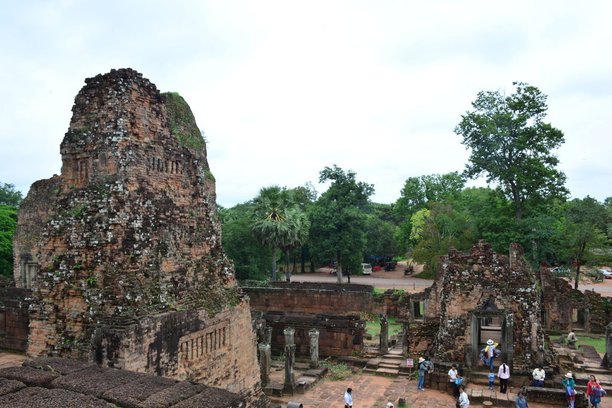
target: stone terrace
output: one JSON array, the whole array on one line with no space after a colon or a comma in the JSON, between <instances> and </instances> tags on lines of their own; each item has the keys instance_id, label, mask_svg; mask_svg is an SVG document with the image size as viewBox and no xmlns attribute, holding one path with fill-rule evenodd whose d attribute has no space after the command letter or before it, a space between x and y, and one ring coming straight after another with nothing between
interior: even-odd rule
<instances>
[{"instance_id":1,"label":"stone terrace","mask_svg":"<svg viewBox=\"0 0 612 408\"><path fill-rule=\"evenodd\" d=\"M7 367L0 369L0 407L22 408L47 406L52 407L121 407L148 408L161 407L184 408L197 407L220 408L236 408L243 407L247 404L239 395L220 389L184 381L178 381L150 375L109 368L100 368L95 365L75 360L52 358L43 358L24 362L22 366Z\"/></svg>"}]
</instances>

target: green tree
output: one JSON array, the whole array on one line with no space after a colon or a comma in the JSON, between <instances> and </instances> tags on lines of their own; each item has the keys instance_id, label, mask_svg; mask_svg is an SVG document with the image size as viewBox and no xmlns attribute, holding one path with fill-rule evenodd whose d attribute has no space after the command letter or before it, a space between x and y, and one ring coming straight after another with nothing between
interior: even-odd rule
<instances>
[{"instance_id":1,"label":"green tree","mask_svg":"<svg viewBox=\"0 0 612 408\"><path fill-rule=\"evenodd\" d=\"M495 182L512 202L516 219L521 219L529 205L534 205L553 197L563 197L568 193L564 186L565 175L557 169L558 159L552 152L564 142L564 133L544 121L547 110L546 97L538 88L522 83L514 82L515 92L508 96L498 92L479 92L476 99L472 104L474 110L465 114L454 132L463 137L462 143L471 151L468 165L465 172L466 176L474 178L485 174L488 182Z\"/></svg>"},{"instance_id":2,"label":"green tree","mask_svg":"<svg viewBox=\"0 0 612 408\"><path fill-rule=\"evenodd\" d=\"M228 209L222 208L219 209L222 224L223 236L223 246L230 259L234 262L237 280L251 279L262 280L269 278L269 266L272 260L272 251L270 247L266 246L262 246L260 240L252 233L252 228L254 213L254 206L252 202L240 204Z\"/></svg>"},{"instance_id":3,"label":"green tree","mask_svg":"<svg viewBox=\"0 0 612 408\"><path fill-rule=\"evenodd\" d=\"M571 259L575 264L575 280L574 285L576 290L578 288L581 266L584 262L595 255L592 249L601 249L606 246L604 253L609 250L609 245L606 245L606 236L604 231L609 221L606 207L593 198L587 196L585 199L575 199L566 203L566 207L565 214L560 226L561 240L566 250L567 257Z\"/></svg>"},{"instance_id":4,"label":"green tree","mask_svg":"<svg viewBox=\"0 0 612 408\"><path fill-rule=\"evenodd\" d=\"M21 192L15 190L15 188L13 184L4 183L0 183L0 205L5 205L9 206L18 207L22 200L22 196Z\"/></svg>"},{"instance_id":5,"label":"green tree","mask_svg":"<svg viewBox=\"0 0 612 408\"><path fill-rule=\"evenodd\" d=\"M326 259L333 259L337 261L337 273L338 283L342 283L342 272L343 268L356 271L363 259L363 253L367 243L366 228L366 211L370 197L374 191L373 186L356 180L356 174L351 171L345 171L335 165L331 167L325 167L320 173L319 182L332 181L327 191L322 194L310 210L311 227L310 234L310 247L319 260Z\"/></svg>"},{"instance_id":6,"label":"green tree","mask_svg":"<svg viewBox=\"0 0 612 408\"><path fill-rule=\"evenodd\" d=\"M289 271L288 262L290 249L298 247L306 241L309 228L309 221L305 212L291 200L291 193L285 188L275 186L261 189L258 197L254 200L255 208L252 230L264 245L269 245L272 249L272 280L277 280L277 272L276 265L277 261L276 250L281 250L285 256L286 261L285 278L289 280Z\"/></svg>"},{"instance_id":7,"label":"green tree","mask_svg":"<svg viewBox=\"0 0 612 408\"><path fill-rule=\"evenodd\" d=\"M416 243L412 256L415 261L425 264L424 271L425 276L435 277L436 275L440 256L447 253L451 247L461 250L466 250L470 248L476 237L476 230L474 224L469 215L464 212L454 209L451 205L432 202L429 209L425 209L415 213L414 218L412 238Z\"/></svg>"},{"instance_id":8,"label":"green tree","mask_svg":"<svg viewBox=\"0 0 612 408\"><path fill-rule=\"evenodd\" d=\"M396 202L394 206L394 213L398 224L397 239L400 244L407 249L410 243L410 237L412 230L411 217L418 211L427 207L427 204L433 202L446 202L457 197L465 186L465 178L459 172L449 172L451 173L441 174L424 175L419 177L411 177L406 180L401 192L400 197Z\"/></svg>"},{"instance_id":9,"label":"green tree","mask_svg":"<svg viewBox=\"0 0 612 408\"><path fill-rule=\"evenodd\" d=\"M3 275L7 277L12 277L13 273L13 249L12 240L17 224L17 207L6 205L0 205L0 275Z\"/></svg>"}]
</instances>

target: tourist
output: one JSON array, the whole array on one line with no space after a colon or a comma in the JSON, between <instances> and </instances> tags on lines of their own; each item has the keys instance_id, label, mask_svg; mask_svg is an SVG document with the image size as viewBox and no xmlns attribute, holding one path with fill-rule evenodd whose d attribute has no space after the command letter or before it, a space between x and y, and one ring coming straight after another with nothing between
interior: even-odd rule
<instances>
[{"instance_id":1,"label":"tourist","mask_svg":"<svg viewBox=\"0 0 612 408\"><path fill-rule=\"evenodd\" d=\"M390 402L387 402L386 407L384 408L394 408L394 404Z\"/></svg>"},{"instance_id":2,"label":"tourist","mask_svg":"<svg viewBox=\"0 0 612 408\"><path fill-rule=\"evenodd\" d=\"M461 408L465 408L469 407L470 403L467 393L465 391L465 387L461 384L459 392L460 390L460 392L458 400L458 406Z\"/></svg>"},{"instance_id":3,"label":"tourist","mask_svg":"<svg viewBox=\"0 0 612 408\"><path fill-rule=\"evenodd\" d=\"M576 334L572 331L570 331L567 337L567 343L569 347L575 348L575 345L578 339L577 338Z\"/></svg>"},{"instance_id":4,"label":"tourist","mask_svg":"<svg viewBox=\"0 0 612 408\"><path fill-rule=\"evenodd\" d=\"M575 381L571 372L569 372L564 376L566 377L562 380L562 384L566 392L566 397L569 403L568 408L574 408L575 406L576 393L575 388Z\"/></svg>"},{"instance_id":5,"label":"tourist","mask_svg":"<svg viewBox=\"0 0 612 408\"><path fill-rule=\"evenodd\" d=\"M451 386L451 390L453 394L453 396L458 397L458 389L455 384L455 381L457 377L458 373L456 364L452 364L452 365L448 372L449 382Z\"/></svg>"},{"instance_id":6,"label":"tourist","mask_svg":"<svg viewBox=\"0 0 612 408\"><path fill-rule=\"evenodd\" d=\"M417 389L423 391L424 391L425 385L425 371L426 373L428 367L426 363L426 361L423 357L419 357L418 364L418 378Z\"/></svg>"},{"instance_id":7,"label":"tourist","mask_svg":"<svg viewBox=\"0 0 612 408\"><path fill-rule=\"evenodd\" d=\"M509 367L504 360L500 366L497 374L500 381L500 392L504 394L508 391L507 390L508 381L510 377L510 372Z\"/></svg>"},{"instance_id":8,"label":"tourist","mask_svg":"<svg viewBox=\"0 0 612 408\"><path fill-rule=\"evenodd\" d=\"M485 348L485 352L487 359L487 363L491 371L492 370L494 369L494 359L498 353L498 343L495 343L492 339L488 339L486 343L488 344Z\"/></svg>"},{"instance_id":9,"label":"tourist","mask_svg":"<svg viewBox=\"0 0 612 408\"><path fill-rule=\"evenodd\" d=\"M344 407L347 408L351 408L353 407L352 388L348 387L344 395Z\"/></svg>"},{"instance_id":10,"label":"tourist","mask_svg":"<svg viewBox=\"0 0 612 408\"><path fill-rule=\"evenodd\" d=\"M487 377L488 377L488 387L491 391L494 388L495 374L493 370L490 370Z\"/></svg>"},{"instance_id":11,"label":"tourist","mask_svg":"<svg viewBox=\"0 0 612 408\"><path fill-rule=\"evenodd\" d=\"M590 375L589 380L587 384L586 394L593 408L598 408L601 401L601 397L607 393L605 391L598 382L595 375Z\"/></svg>"},{"instance_id":12,"label":"tourist","mask_svg":"<svg viewBox=\"0 0 612 408\"><path fill-rule=\"evenodd\" d=\"M544 369L540 367L536 367L532 372L533 384L534 387L544 387L545 373Z\"/></svg>"},{"instance_id":13,"label":"tourist","mask_svg":"<svg viewBox=\"0 0 612 408\"><path fill-rule=\"evenodd\" d=\"M454 396L457 397L459 396L459 390L460 388L463 384L463 377L458 373L456 378L455 381L455 387L457 391L457 395Z\"/></svg>"},{"instance_id":14,"label":"tourist","mask_svg":"<svg viewBox=\"0 0 612 408\"><path fill-rule=\"evenodd\" d=\"M526 397L526 396L523 391L520 391L517 396L516 404L516 408L528 408L528 403Z\"/></svg>"}]
</instances>

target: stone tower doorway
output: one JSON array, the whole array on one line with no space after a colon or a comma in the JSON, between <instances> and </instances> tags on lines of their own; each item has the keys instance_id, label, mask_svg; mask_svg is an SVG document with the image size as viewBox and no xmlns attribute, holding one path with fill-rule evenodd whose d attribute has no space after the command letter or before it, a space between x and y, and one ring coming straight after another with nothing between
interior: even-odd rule
<instances>
[{"instance_id":1,"label":"stone tower doorway","mask_svg":"<svg viewBox=\"0 0 612 408\"><path fill-rule=\"evenodd\" d=\"M502 354L501 359L507 362L508 365L512 366L513 345L512 324L512 314L499 309L499 311L476 311L472 312L471 327L472 334L471 339L471 361L465 363L474 367L478 366L480 350L485 348L487 340L490 339L499 344Z\"/></svg>"}]
</instances>

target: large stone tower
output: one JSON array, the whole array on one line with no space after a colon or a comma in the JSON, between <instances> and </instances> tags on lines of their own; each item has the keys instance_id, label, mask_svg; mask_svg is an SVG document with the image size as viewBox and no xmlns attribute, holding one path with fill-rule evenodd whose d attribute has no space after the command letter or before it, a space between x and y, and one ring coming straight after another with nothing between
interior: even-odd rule
<instances>
[{"instance_id":1,"label":"large stone tower","mask_svg":"<svg viewBox=\"0 0 612 408\"><path fill-rule=\"evenodd\" d=\"M259 376L248 302L236 286L232 265L223 252L216 208L214 179L209 169L204 141L190 109L182 97L174 93L161 94L153 84L132 69L121 69L89 79L76 97L70 126L61 145L62 175L35 182L22 205L14 244L16 285L34 290L28 350L29 356L56 355L93 360L102 365L184 379L190 379L245 394L259 393Z\"/></svg>"}]
</instances>

